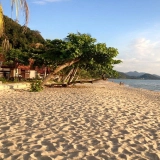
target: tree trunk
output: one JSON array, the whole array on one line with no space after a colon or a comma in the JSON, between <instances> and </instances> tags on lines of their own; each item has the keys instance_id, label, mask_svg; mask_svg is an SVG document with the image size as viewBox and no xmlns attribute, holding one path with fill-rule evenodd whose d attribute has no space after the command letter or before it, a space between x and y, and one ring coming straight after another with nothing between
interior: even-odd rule
<instances>
[{"instance_id":1,"label":"tree trunk","mask_svg":"<svg viewBox=\"0 0 160 160\"><path fill-rule=\"evenodd\" d=\"M69 77L67 84L69 84L71 80L73 75L74 75L75 69L74 67L73 70Z\"/></svg>"},{"instance_id":2,"label":"tree trunk","mask_svg":"<svg viewBox=\"0 0 160 160\"><path fill-rule=\"evenodd\" d=\"M61 82L62 80L62 75L59 75L59 77L57 81L57 82Z\"/></svg>"},{"instance_id":3,"label":"tree trunk","mask_svg":"<svg viewBox=\"0 0 160 160\"><path fill-rule=\"evenodd\" d=\"M57 66L57 68L47 76L45 77L42 83L42 85L44 85L50 80L52 76L56 74L63 69L69 66L70 66L75 63L81 60L79 59L81 58L76 58L73 60L71 60L59 66Z\"/></svg>"},{"instance_id":4,"label":"tree trunk","mask_svg":"<svg viewBox=\"0 0 160 160\"><path fill-rule=\"evenodd\" d=\"M44 69L44 78L45 78L47 74L46 73L46 66Z\"/></svg>"},{"instance_id":5,"label":"tree trunk","mask_svg":"<svg viewBox=\"0 0 160 160\"><path fill-rule=\"evenodd\" d=\"M63 83L68 80L69 76L72 74L73 70L72 68L64 79L63 82Z\"/></svg>"},{"instance_id":6,"label":"tree trunk","mask_svg":"<svg viewBox=\"0 0 160 160\"><path fill-rule=\"evenodd\" d=\"M77 81L79 77L79 74L75 79L75 81Z\"/></svg>"},{"instance_id":7,"label":"tree trunk","mask_svg":"<svg viewBox=\"0 0 160 160\"><path fill-rule=\"evenodd\" d=\"M69 85L70 83L70 81L71 83L74 78L77 72L78 68L77 66L75 69L74 67L74 69L67 84Z\"/></svg>"}]
</instances>

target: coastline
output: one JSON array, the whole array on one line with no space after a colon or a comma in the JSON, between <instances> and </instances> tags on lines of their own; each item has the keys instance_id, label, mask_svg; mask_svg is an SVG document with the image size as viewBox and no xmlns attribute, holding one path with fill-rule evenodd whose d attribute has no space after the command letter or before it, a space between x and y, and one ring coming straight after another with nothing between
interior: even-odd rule
<instances>
[{"instance_id":1,"label":"coastline","mask_svg":"<svg viewBox=\"0 0 160 160\"><path fill-rule=\"evenodd\" d=\"M24 90L6 90L0 91L0 159L35 159L54 159L58 160L63 159L130 159L154 159L156 160L160 158L160 93L143 89L130 88L125 86L121 86L116 83L101 80L92 84L77 84L74 86L66 88L48 88L41 92L37 93L28 92Z\"/></svg>"},{"instance_id":2,"label":"coastline","mask_svg":"<svg viewBox=\"0 0 160 160\"><path fill-rule=\"evenodd\" d=\"M125 84L126 86L135 88L144 89L157 92L160 92L160 80L143 79L109 79L109 81L112 81L116 83L120 83L121 82Z\"/></svg>"}]
</instances>

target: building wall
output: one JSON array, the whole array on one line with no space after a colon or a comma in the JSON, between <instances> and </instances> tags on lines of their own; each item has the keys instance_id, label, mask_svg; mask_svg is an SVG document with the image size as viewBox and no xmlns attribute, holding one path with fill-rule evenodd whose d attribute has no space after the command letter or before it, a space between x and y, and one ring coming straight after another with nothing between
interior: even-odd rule
<instances>
[{"instance_id":1,"label":"building wall","mask_svg":"<svg viewBox=\"0 0 160 160\"><path fill-rule=\"evenodd\" d=\"M8 78L15 77L22 77L24 79L32 78L36 78L37 74L37 71L33 70L29 70L15 69L5 68L1 68L0 71L0 77L4 77Z\"/></svg>"},{"instance_id":2,"label":"building wall","mask_svg":"<svg viewBox=\"0 0 160 160\"><path fill-rule=\"evenodd\" d=\"M9 79L10 75L10 68L0 68L0 77L4 77L8 79Z\"/></svg>"},{"instance_id":3,"label":"building wall","mask_svg":"<svg viewBox=\"0 0 160 160\"><path fill-rule=\"evenodd\" d=\"M30 70L30 77L28 78L36 78L36 74L37 74L35 70Z\"/></svg>"}]
</instances>

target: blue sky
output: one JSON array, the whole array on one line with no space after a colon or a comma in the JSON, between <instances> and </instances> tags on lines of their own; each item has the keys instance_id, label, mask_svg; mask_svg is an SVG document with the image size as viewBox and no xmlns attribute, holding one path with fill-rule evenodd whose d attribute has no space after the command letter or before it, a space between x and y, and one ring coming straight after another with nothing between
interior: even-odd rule
<instances>
[{"instance_id":1,"label":"blue sky","mask_svg":"<svg viewBox=\"0 0 160 160\"><path fill-rule=\"evenodd\" d=\"M45 39L53 39L57 38L62 39L66 37L68 33L76 33L77 31L81 33L88 33L92 35L92 37L96 38L98 42L102 42L106 43L108 47L114 47L118 49L119 53L120 54L116 57L124 62L115 66L115 69L122 72L133 71L146 72L160 75L160 0L27 0L29 7L30 12L28 25L31 29L40 31L42 35ZM2 0L2 5L4 10L4 14L11 17L10 1ZM24 19L23 14L21 14L19 18L19 22L23 25ZM15 19L15 14L13 13L11 18Z\"/></svg>"}]
</instances>

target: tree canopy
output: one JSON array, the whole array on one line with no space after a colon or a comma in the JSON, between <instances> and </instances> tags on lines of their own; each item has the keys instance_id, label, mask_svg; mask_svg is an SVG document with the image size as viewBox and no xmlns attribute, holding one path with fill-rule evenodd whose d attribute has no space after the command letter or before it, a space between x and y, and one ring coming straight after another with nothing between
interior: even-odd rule
<instances>
[{"instance_id":1,"label":"tree canopy","mask_svg":"<svg viewBox=\"0 0 160 160\"><path fill-rule=\"evenodd\" d=\"M96 39L91 37L91 35L78 33L77 34L71 33L63 40L58 40L58 39L50 41L47 41L45 53L41 55L48 64L54 68L52 74L47 77L44 81L44 83L50 79L51 75L53 75L57 73L61 70L74 64L75 65L79 65L79 67L89 71L93 70L97 70L102 71L106 73L107 72L110 74L114 73L113 66L115 64L117 64L121 62L120 60L116 60L114 59L118 54L118 50L112 47L107 47L105 43L96 43Z\"/></svg>"}]
</instances>

